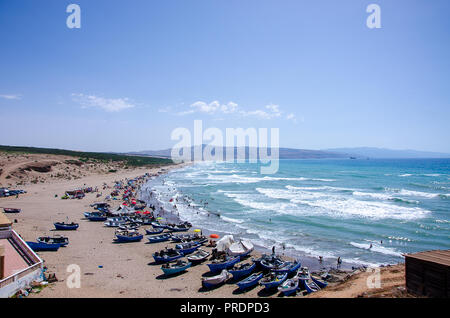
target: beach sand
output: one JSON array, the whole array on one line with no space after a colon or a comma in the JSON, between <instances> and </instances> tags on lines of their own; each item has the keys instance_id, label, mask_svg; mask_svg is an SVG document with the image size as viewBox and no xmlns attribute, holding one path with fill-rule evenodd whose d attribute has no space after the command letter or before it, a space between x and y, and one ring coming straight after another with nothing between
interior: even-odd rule
<instances>
[{"instance_id":1,"label":"beach sand","mask_svg":"<svg viewBox=\"0 0 450 318\"><path fill-rule=\"evenodd\" d=\"M180 166L173 165L153 168L120 169L115 173L106 173L110 167L98 167L88 172L80 168L79 174L75 179L47 178L41 177L42 182L30 183L17 187L27 190L26 194L16 197L0 198L0 206L23 209L21 213L7 215L13 221L17 221L12 227L26 240L35 241L37 237L59 234L69 237L70 245L55 252L38 252L47 268L46 274L55 273L58 281L50 284L39 293L33 293L28 297L123 297L128 298L149 297L153 298L164 297L193 298L211 297L224 298L255 297L277 297L279 292L266 293L259 286L242 293L233 282L229 282L218 288L207 291L201 287L201 277L210 275L206 262L192 267L185 272L175 276L165 277L159 265L153 264L153 253L173 244L168 242L149 244L146 238L140 242L121 244L113 243L114 235L114 228L105 227L102 222L91 222L83 218L83 212L93 210L88 205L102 200L113 189L101 190L104 183L112 187L115 181L137 177L148 173L153 174ZM367 291L361 283L366 280L364 273L351 276L345 271L335 274L343 283L338 282L312 297L359 297ZM96 193L87 193L83 199L61 200L65 191L85 186L98 188L104 195L100 198L96 198ZM81 272L81 288L68 288L66 282L71 274L67 269L70 264L79 265ZM78 231L53 231L53 221L73 221L80 224ZM11 171L11 165L22 165L31 163L24 159L16 163L12 162L8 165L3 165L3 170ZM254 251L251 256L255 258L260 257L261 251ZM112 203L114 209L122 202L118 200ZM141 233L151 225L139 228ZM35 154L31 161L39 161ZM398 286L405 285L398 278ZM349 283L350 278L358 284ZM210 252L212 248L202 247ZM55 158L45 158L45 160L55 160Z\"/></svg>"}]
</instances>

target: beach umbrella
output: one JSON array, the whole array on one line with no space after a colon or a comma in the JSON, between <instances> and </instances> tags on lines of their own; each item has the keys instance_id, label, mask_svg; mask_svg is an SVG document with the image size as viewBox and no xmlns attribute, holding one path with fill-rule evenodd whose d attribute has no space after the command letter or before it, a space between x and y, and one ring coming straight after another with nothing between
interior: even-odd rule
<instances>
[{"instance_id":1,"label":"beach umbrella","mask_svg":"<svg viewBox=\"0 0 450 318\"><path fill-rule=\"evenodd\" d=\"M210 238L219 238L219 235L217 234L212 234L211 233Z\"/></svg>"},{"instance_id":2,"label":"beach umbrella","mask_svg":"<svg viewBox=\"0 0 450 318\"><path fill-rule=\"evenodd\" d=\"M201 232L201 230L199 229L195 229L194 232Z\"/></svg>"},{"instance_id":3,"label":"beach umbrella","mask_svg":"<svg viewBox=\"0 0 450 318\"><path fill-rule=\"evenodd\" d=\"M152 213L148 211L146 211L144 212L142 213L146 215L148 214L150 214Z\"/></svg>"},{"instance_id":4,"label":"beach umbrella","mask_svg":"<svg viewBox=\"0 0 450 318\"><path fill-rule=\"evenodd\" d=\"M163 218L162 217L158 217L157 220L162 220Z\"/></svg>"}]
</instances>

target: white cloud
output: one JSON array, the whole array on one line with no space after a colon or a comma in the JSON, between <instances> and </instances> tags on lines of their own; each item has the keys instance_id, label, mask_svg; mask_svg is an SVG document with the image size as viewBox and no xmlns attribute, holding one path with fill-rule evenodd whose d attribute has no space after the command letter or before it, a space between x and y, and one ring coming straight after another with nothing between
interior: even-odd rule
<instances>
[{"instance_id":1,"label":"white cloud","mask_svg":"<svg viewBox=\"0 0 450 318\"><path fill-rule=\"evenodd\" d=\"M221 104L217 101L215 101L208 103L201 101L197 101L190 105L190 109L185 111L179 112L176 114L181 115L186 115L194 113L205 113L210 115L219 113L228 114L236 112L238 105L233 102L229 102L226 104Z\"/></svg>"},{"instance_id":2,"label":"white cloud","mask_svg":"<svg viewBox=\"0 0 450 318\"><path fill-rule=\"evenodd\" d=\"M21 99L21 95L15 95L11 94L7 95L6 94L4 95L0 95L0 98L2 98L10 100L17 100Z\"/></svg>"},{"instance_id":3,"label":"white cloud","mask_svg":"<svg viewBox=\"0 0 450 318\"><path fill-rule=\"evenodd\" d=\"M296 121L295 115L291 113L284 117L284 112L280 110L280 106L276 104L271 104L267 105L262 109L250 110L246 110L240 107L237 103L230 102L223 104L216 100L209 103L202 101L198 101L191 104L187 110L175 113L178 115L187 115L197 113L202 113L210 115L231 114L238 114L245 117L255 117L261 119L266 119L281 118L283 117L288 120Z\"/></svg>"},{"instance_id":4,"label":"white cloud","mask_svg":"<svg viewBox=\"0 0 450 318\"><path fill-rule=\"evenodd\" d=\"M78 102L83 108L93 107L97 107L104 110L108 112L119 112L123 110L136 107L130 102L128 98L121 98L111 99L100 97L94 95L76 94L72 94L74 101Z\"/></svg>"}]
</instances>

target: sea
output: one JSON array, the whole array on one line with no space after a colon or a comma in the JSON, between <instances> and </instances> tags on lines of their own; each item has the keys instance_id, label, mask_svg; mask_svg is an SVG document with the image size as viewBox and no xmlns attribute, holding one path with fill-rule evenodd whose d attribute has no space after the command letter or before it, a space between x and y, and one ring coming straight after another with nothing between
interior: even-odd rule
<instances>
[{"instance_id":1,"label":"sea","mask_svg":"<svg viewBox=\"0 0 450 318\"><path fill-rule=\"evenodd\" d=\"M175 214L182 220L191 222L194 226L214 232L231 234L236 238L250 239L255 245L269 249L273 247L287 255L302 258L317 259L322 255L324 262L333 263L339 256L345 263L357 266L376 266L399 263L404 260L403 254L436 249L450 249L450 159L329 159L310 160L281 160L277 174L261 175L260 164L228 162L199 162L171 172L149 181L143 188L146 193L153 192L152 197L170 213Z\"/></svg>"}]
</instances>

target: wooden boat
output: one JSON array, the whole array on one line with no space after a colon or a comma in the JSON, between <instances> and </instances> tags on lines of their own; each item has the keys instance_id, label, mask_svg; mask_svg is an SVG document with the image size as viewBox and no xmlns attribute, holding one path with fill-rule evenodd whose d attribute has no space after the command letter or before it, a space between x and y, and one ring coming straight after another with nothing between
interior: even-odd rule
<instances>
[{"instance_id":1,"label":"wooden boat","mask_svg":"<svg viewBox=\"0 0 450 318\"><path fill-rule=\"evenodd\" d=\"M301 283L307 292L310 293L318 291L321 289L312 279L309 271L307 267L302 267L298 272L296 276L301 282Z\"/></svg>"},{"instance_id":2,"label":"wooden boat","mask_svg":"<svg viewBox=\"0 0 450 318\"><path fill-rule=\"evenodd\" d=\"M85 214L86 218L90 219L88 220L90 221L97 222L101 221L105 221L107 220L107 216L105 214L98 212L86 212L89 214Z\"/></svg>"},{"instance_id":3,"label":"wooden boat","mask_svg":"<svg viewBox=\"0 0 450 318\"><path fill-rule=\"evenodd\" d=\"M263 273L261 272L257 273L254 273L252 274L248 277L244 279L237 283L238 286L240 290L244 290L251 287L256 285L263 276Z\"/></svg>"},{"instance_id":4,"label":"wooden boat","mask_svg":"<svg viewBox=\"0 0 450 318\"><path fill-rule=\"evenodd\" d=\"M151 224L153 228L161 228L166 229L167 227L167 225L157 222L152 222Z\"/></svg>"},{"instance_id":5,"label":"wooden boat","mask_svg":"<svg viewBox=\"0 0 450 318\"><path fill-rule=\"evenodd\" d=\"M68 245L69 243L69 239L66 237L60 236L57 236L53 237L39 237L37 238L37 242L41 243L56 244L60 244L61 247L64 247Z\"/></svg>"},{"instance_id":6,"label":"wooden boat","mask_svg":"<svg viewBox=\"0 0 450 318\"><path fill-rule=\"evenodd\" d=\"M281 259L280 257L273 255L270 257L262 258L259 263L262 269L266 271L271 271L283 268L285 265L286 267L286 262Z\"/></svg>"},{"instance_id":7,"label":"wooden boat","mask_svg":"<svg viewBox=\"0 0 450 318\"><path fill-rule=\"evenodd\" d=\"M263 285L265 289L270 289L279 287L283 282L287 279L288 273L276 273L270 272L272 273L267 274L261 279L260 284L262 287Z\"/></svg>"},{"instance_id":8,"label":"wooden boat","mask_svg":"<svg viewBox=\"0 0 450 318\"><path fill-rule=\"evenodd\" d=\"M147 238L150 243L155 243L167 241L170 239L171 235L169 234L165 234L156 236L148 237Z\"/></svg>"},{"instance_id":9,"label":"wooden boat","mask_svg":"<svg viewBox=\"0 0 450 318\"><path fill-rule=\"evenodd\" d=\"M311 278L316 285L322 289L326 287L327 287L328 283L325 281L319 278L314 276L315 275L311 275Z\"/></svg>"},{"instance_id":10,"label":"wooden boat","mask_svg":"<svg viewBox=\"0 0 450 318\"><path fill-rule=\"evenodd\" d=\"M299 280L297 277L293 277L295 278L285 280L278 288L278 291L282 293L283 295L288 296L294 294L295 294L299 287Z\"/></svg>"},{"instance_id":11,"label":"wooden boat","mask_svg":"<svg viewBox=\"0 0 450 318\"><path fill-rule=\"evenodd\" d=\"M60 247L62 245L58 244L52 244L39 242L35 242L27 241L28 246L34 251L57 251Z\"/></svg>"},{"instance_id":12,"label":"wooden boat","mask_svg":"<svg viewBox=\"0 0 450 318\"><path fill-rule=\"evenodd\" d=\"M198 249L196 252L186 257L192 263L199 263L205 260L209 257L210 253L202 249Z\"/></svg>"},{"instance_id":13,"label":"wooden boat","mask_svg":"<svg viewBox=\"0 0 450 318\"><path fill-rule=\"evenodd\" d=\"M20 213L21 211L21 209L17 208L3 208L4 212L7 213Z\"/></svg>"},{"instance_id":14,"label":"wooden boat","mask_svg":"<svg viewBox=\"0 0 450 318\"><path fill-rule=\"evenodd\" d=\"M120 232L116 232L115 237L116 235L116 241L119 242L125 243L130 242L137 242L142 240L143 236L143 235L138 232L134 231L118 231Z\"/></svg>"},{"instance_id":15,"label":"wooden boat","mask_svg":"<svg viewBox=\"0 0 450 318\"><path fill-rule=\"evenodd\" d=\"M238 256L234 257L228 256L224 259L214 260L211 264L207 264L210 269L211 272L216 272L233 267L234 265L240 261L240 257Z\"/></svg>"},{"instance_id":16,"label":"wooden boat","mask_svg":"<svg viewBox=\"0 0 450 318\"><path fill-rule=\"evenodd\" d=\"M172 225L170 225L166 226L166 229L170 230L168 231L177 232L182 232L190 230L188 229L190 228L182 224L179 225L170 226Z\"/></svg>"},{"instance_id":17,"label":"wooden boat","mask_svg":"<svg viewBox=\"0 0 450 318\"><path fill-rule=\"evenodd\" d=\"M301 264L299 260L297 260L293 262L286 262L280 267L274 267L272 271L278 273L287 273L288 275L295 274L299 268L300 268Z\"/></svg>"},{"instance_id":18,"label":"wooden boat","mask_svg":"<svg viewBox=\"0 0 450 318\"><path fill-rule=\"evenodd\" d=\"M119 228L119 229L128 231L132 230L136 230L140 227L139 224L135 223L123 223L118 226Z\"/></svg>"},{"instance_id":19,"label":"wooden boat","mask_svg":"<svg viewBox=\"0 0 450 318\"><path fill-rule=\"evenodd\" d=\"M145 230L147 235L153 235L160 234L165 230L162 228L159 228L155 229L147 229Z\"/></svg>"},{"instance_id":20,"label":"wooden boat","mask_svg":"<svg viewBox=\"0 0 450 318\"><path fill-rule=\"evenodd\" d=\"M229 271L229 272L233 277L233 279L239 279L252 273L256 268L256 264L255 263L249 264L251 263L243 263L245 264L237 265L233 266Z\"/></svg>"},{"instance_id":21,"label":"wooden boat","mask_svg":"<svg viewBox=\"0 0 450 318\"><path fill-rule=\"evenodd\" d=\"M217 286L223 283L231 277L229 276L231 276L227 270L223 269L220 274L215 276L209 277L203 277L202 280L202 286L206 288L212 288Z\"/></svg>"},{"instance_id":22,"label":"wooden boat","mask_svg":"<svg viewBox=\"0 0 450 318\"><path fill-rule=\"evenodd\" d=\"M161 266L161 268L165 275L171 275L184 271L192 265L190 264L192 263L181 260L176 261L178 262L172 263L167 263Z\"/></svg>"},{"instance_id":23,"label":"wooden boat","mask_svg":"<svg viewBox=\"0 0 450 318\"><path fill-rule=\"evenodd\" d=\"M55 222L54 225L56 230L77 230L79 226L79 224L77 223L71 222L73 223Z\"/></svg>"},{"instance_id":24,"label":"wooden boat","mask_svg":"<svg viewBox=\"0 0 450 318\"><path fill-rule=\"evenodd\" d=\"M186 255L191 253L197 250L197 249L202 245L191 242L189 242L187 243L176 244L175 246L175 249L181 253L181 254Z\"/></svg>"},{"instance_id":25,"label":"wooden boat","mask_svg":"<svg viewBox=\"0 0 450 318\"><path fill-rule=\"evenodd\" d=\"M107 220L104 224L106 227L119 227L119 226L124 224L124 222L116 221Z\"/></svg>"},{"instance_id":26,"label":"wooden boat","mask_svg":"<svg viewBox=\"0 0 450 318\"><path fill-rule=\"evenodd\" d=\"M175 235L172 235L172 236L171 240L175 242L187 242L195 240L201 238L205 238L195 234L179 234Z\"/></svg>"},{"instance_id":27,"label":"wooden boat","mask_svg":"<svg viewBox=\"0 0 450 318\"><path fill-rule=\"evenodd\" d=\"M155 252L153 255L153 257L156 263L164 263L173 261L182 257L184 256L179 252L174 249L170 248L171 249L166 249L159 252Z\"/></svg>"}]
</instances>

